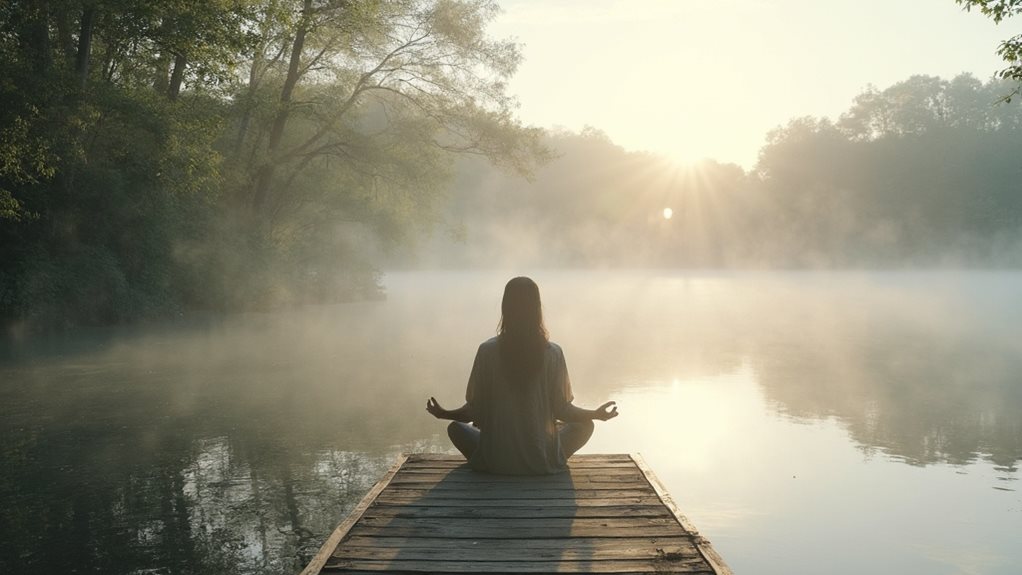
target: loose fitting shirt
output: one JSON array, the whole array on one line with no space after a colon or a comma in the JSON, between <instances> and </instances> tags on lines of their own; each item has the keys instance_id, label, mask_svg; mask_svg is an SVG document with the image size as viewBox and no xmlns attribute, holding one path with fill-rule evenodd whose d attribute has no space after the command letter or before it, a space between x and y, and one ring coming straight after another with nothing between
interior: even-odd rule
<instances>
[{"instance_id":1,"label":"loose fitting shirt","mask_svg":"<svg viewBox=\"0 0 1022 575\"><path fill-rule=\"evenodd\" d=\"M529 475L555 473L566 469L566 460L560 448L557 419L573 398L570 382L563 353L559 346L551 342L546 347L543 367L526 386L508 380L502 367L498 339L494 337L481 344L477 353L467 387L466 400L475 416L475 423L481 430L479 446L469 459L469 464L473 469L502 474Z\"/></svg>"}]
</instances>

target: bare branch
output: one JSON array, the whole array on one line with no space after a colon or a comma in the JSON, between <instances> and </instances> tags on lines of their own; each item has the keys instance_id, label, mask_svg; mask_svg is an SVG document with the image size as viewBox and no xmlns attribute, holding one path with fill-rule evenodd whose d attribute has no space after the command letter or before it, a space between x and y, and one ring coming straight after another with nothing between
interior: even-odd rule
<instances>
[{"instance_id":1,"label":"bare branch","mask_svg":"<svg viewBox=\"0 0 1022 575\"><path fill-rule=\"evenodd\" d=\"M282 154L282 160L300 155L310 147L314 145L331 131L336 124L353 106L357 101L358 97L368 89L367 83L370 79L386 67L388 63L411 47L418 45L427 36L419 36L399 46L386 55L375 67L361 75L348 98L342 103L338 111L331 120L326 122L317 132L302 144L287 153Z\"/></svg>"}]
</instances>

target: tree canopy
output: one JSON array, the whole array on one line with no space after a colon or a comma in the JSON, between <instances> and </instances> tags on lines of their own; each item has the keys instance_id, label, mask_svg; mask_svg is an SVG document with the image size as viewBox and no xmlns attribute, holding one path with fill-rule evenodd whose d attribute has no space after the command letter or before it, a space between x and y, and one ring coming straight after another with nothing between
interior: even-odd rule
<instances>
[{"instance_id":1,"label":"tree canopy","mask_svg":"<svg viewBox=\"0 0 1022 575\"><path fill-rule=\"evenodd\" d=\"M770 133L753 170L712 161L682 168L654 155L624 151L597 130L546 134L518 122L507 84L522 60L518 45L485 32L498 10L494 0L174 0L156 3L139 0L14 0L0 5L0 322L23 326L104 323L171 314L188 308L250 309L378 295L378 264L440 224L452 223L468 247L447 246L442 263L488 264L530 254L551 264L689 266L1020 265L1017 147L1022 133L1022 111L996 103L1022 79L1012 67L986 83L966 74L949 80L919 75L882 89L869 87L837 118L798 118ZM962 2L999 20L1018 14L1022 2Z\"/></svg>"},{"instance_id":2,"label":"tree canopy","mask_svg":"<svg viewBox=\"0 0 1022 575\"><path fill-rule=\"evenodd\" d=\"M999 78L1012 80L1016 82L1016 87L1004 98L1009 101L1012 97L1019 94L1020 88L1017 83L1022 83L1022 34L1017 34L1002 41L997 49L997 53L1008 65L998 73ZM968 12L974 8L992 19L997 23L1022 13L1022 0L955 0L957 4L962 5Z\"/></svg>"},{"instance_id":3,"label":"tree canopy","mask_svg":"<svg viewBox=\"0 0 1022 575\"><path fill-rule=\"evenodd\" d=\"M479 163L460 169L450 209L461 215L464 247L449 242L422 249L422 257L437 265L483 265L504 264L539 263L562 266L765 267L1022 266L1022 197L1018 193L1019 164L1016 151L1022 142L1022 108L998 102L1012 81L996 78L984 83L967 74L950 79L916 75L885 88L868 87L838 118L798 117L769 133L753 170L709 160L684 166L650 154L625 151L597 130L551 133L547 145L559 154L558 159L537 171L534 184L525 187ZM663 208L672 208L670 220L664 217Z\"/></svg>"},{"instance_id":4,"label":"tree canopy","mask_svg":"<svg viewBox=\"0 0 1022 575\"><path fill-rule=\"evenodd\" d=\"M171 312L182 307L251 308L373 294L376 289L373 268L355 244L364 235L399 243L409 230L430 227L438 218L434 204L445 188L453 156L471 153L523 174L545 158L538 130L520 125L505 85L521 60L517 44L487 36L486 27L498 11L493 0L174 0L166 2L85 0L56 3L43 0L16 0L0 5L0 317L9 321L49 324L105 322Z\"/></svg>"}]
</instances>

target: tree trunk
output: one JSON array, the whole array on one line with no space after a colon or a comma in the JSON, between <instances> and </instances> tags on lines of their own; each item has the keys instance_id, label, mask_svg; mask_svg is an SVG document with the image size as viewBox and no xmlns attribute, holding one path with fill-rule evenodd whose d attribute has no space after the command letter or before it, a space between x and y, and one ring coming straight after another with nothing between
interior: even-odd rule
<instances>
[{"instance_id":1,"label":"tree trunk","mask_svg":"<svg viewBox=\"0 0 1022 575\"><path fill-rule=\"evenodd\" d=\"M87 7L83 11L81 22L76 64L76 74L78 78L80 88L84 89L88 78L92 41L93 30L95 18L95 8Z\"/></svg>"},{"instance_id":2,"label":"tree trunk","mask_svg":"<svg viewBox=\"0 0 1022 575\"><path fill-rule=\"evenodd\" d=\"M168 89L168 97L171 101L175 101L178 97L183 80L184 70L188 61L184 53L175 55L174 66L170 81L170 85Z\"/></svg>"},{"instance_id":3,"label":"tree trunk","mask_svg":"<svg viewBox=\"0 0 1022 575\"><path fill-rule=\"evenodd\" d=\"M293 92L302 74L301 67L301 58L311 17L312 0L304 0L302 17L297 28L291 51L288 72L282 88L278 110L273 122L269 136L267 147L267 161L259 170L254 183L254 191L252 201L254 211L258 214L265 208L270 187L277 168L275 156L280 144L288 120Z\"/></svg>"},{"instance_id":4,"label":"tree trunk","mask_svg":"<svg viewBox=\"0 0 1022 575\"><path fill-rule=\"evenodd\" d=\"M104 51L102 63L102 72L104 80L109 83L112 81L117 68L117 62L115 59L117 48L115 42L108 42Z\"/></svg>"},{"instance_id":5,"label":"tree trunk","mask_svg":"<svg viewBox=\"0 0 1022 575\"><path fill-rule=\"evenodd\" d=\"M256 97L255 92L259 80L258 67L262 64L264 57L262 51L257 51L253 57L250 69L248 86L245 94L240 101L242 108L242 116L234 145L234 156L239 157L250 126L254 103Z\"/></svg>"}]
</instances>

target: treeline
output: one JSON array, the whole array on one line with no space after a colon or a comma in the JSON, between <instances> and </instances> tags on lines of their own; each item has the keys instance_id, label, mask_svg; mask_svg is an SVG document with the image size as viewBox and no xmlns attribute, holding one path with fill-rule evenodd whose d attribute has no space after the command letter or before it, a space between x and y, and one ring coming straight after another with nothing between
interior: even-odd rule
<instances>
[{"instance_id":1,"label":"treeline","mask_svg":"<svg viewBox=\"0 0 1022 575\"><path fill-rule=\"evenodd\" d=\"M0 4L0 324L25 327L107 323L171 314L186 309L262 309L291 304L376 296L378 266L393 263L395 247L417 247L418 257L402 255L399 262L442 266L521 264L588 266L1022 266L1019 144L1022 120L1019 105L997 102L1015 86L999 79L984 83L966 74L950 80L917 76L883 90L869 89L839 119L799 118L770 134L753 171L712 161L681 167L654 155L623 150L598 131L541 133L516 121L506 83L521 59L515 44L486 37L485 28L498 9L491 0L172 0L167 2L14 0ZM429 231L446 226L454 235L420 241Z\"/></svg>"},{"instance_id":2,"label":"treeline","mask_svg":"<svg viewBox=\"0 0 1022 575\"><path fill-rule=\"evenodd\" d=\"M716 267L874 267L915 266L1016 267L1022 265L1022 162L1017 154L1022 144L1022 107L999 101L1015 84L997 79L984 83L966 74L950 80L918 75L884 89L868 88L839 119L800 117L770 133L753 170L709 160L682 167L655 155L625 151L597 130L549 134L547 144L560 157L538 171L531 186L478 163L463 163L450 207L461 227L454 230L460 242L439 238L419 252L420 265L504 265ZM664 218L664 208L671 208L671 219Z\"/></svg>"},{"instance_id":3,"label":"treeline","mask_svg":"<svg viewBox=\"0 0 1022 575\"><path fill-rule=\"evenodd\" d=\"M0 3L0 323L45 326L111 322L163 315L187 308L258 309L299 302L371 296L378 290L373 265L363 254L364 239L394 243L437 220L436 201L449 179L452 155L471 153L523 172L544 155L536 130L523 127L511 115L515 103L504 89L520 58L515 44L486 37L485 28L498 9L491 0L172 0L153 2L142 0L13 0Z\"/></svg>"}]
</instances>

